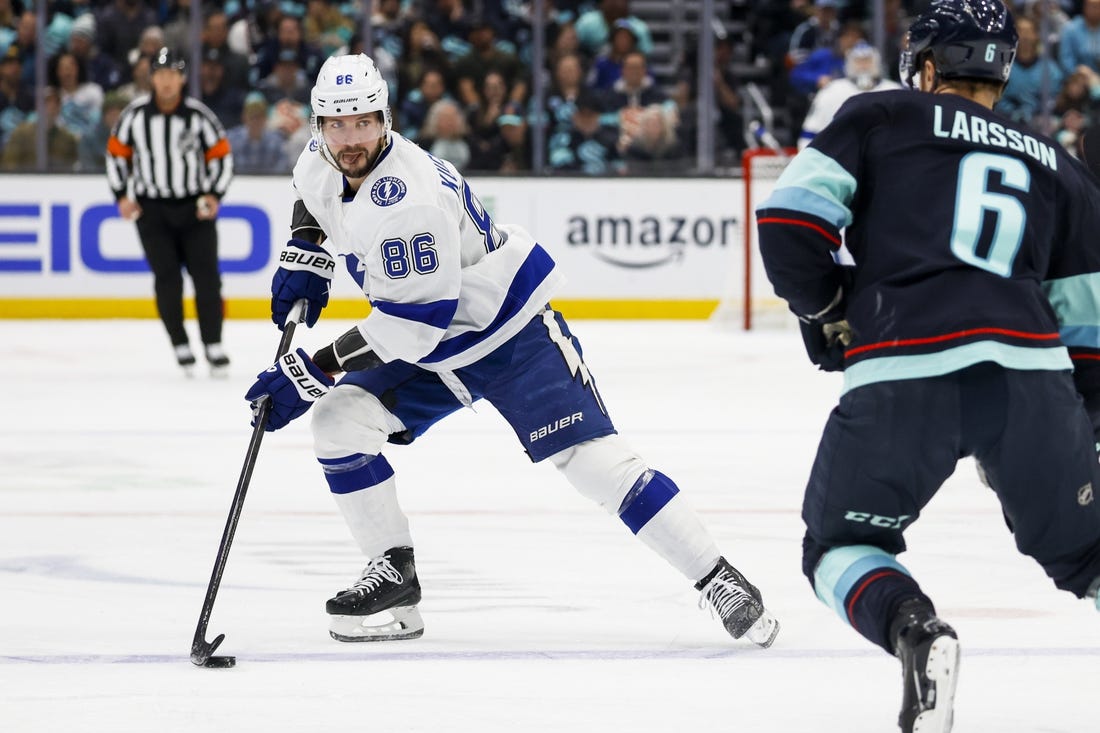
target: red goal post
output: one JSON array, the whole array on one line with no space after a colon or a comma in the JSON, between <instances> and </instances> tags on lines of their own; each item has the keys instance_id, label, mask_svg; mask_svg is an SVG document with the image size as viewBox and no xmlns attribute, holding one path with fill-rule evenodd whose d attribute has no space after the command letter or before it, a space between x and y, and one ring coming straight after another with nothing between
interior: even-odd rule
<instances>
[{"instance_id":1,"label":"red goal post","mask_svg":"<svg viewBox=\"0 0 1100 733\"><path fill-rule=\"evenodd\" d=\"M769 196L780 174L797 152L796 148L773 149L768 147L746 150L742 158L744 208L742 233L743 237L742 262L732 270L740 271L740 283L733 276L711 319L732 323L739 319L743 330L750 330L755 323L772 324L784 321L788 312L784 303L774 295L765 275L756 240L755 208Z\"/></svg>"}]
</instances>

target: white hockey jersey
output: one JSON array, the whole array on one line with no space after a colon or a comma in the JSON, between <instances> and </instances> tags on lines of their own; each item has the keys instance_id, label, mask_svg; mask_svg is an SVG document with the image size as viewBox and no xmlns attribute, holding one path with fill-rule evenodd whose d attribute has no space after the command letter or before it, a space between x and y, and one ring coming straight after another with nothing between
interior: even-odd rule
<instances>
[{"instance_id":1,"label":"white hockey jersey","mask_svg":"<svg viewBox=\"0 0 1100 733\"><path fill-rule=\"evenodd\" d=\"M848 78L842 77L829 82L814 96L809 110L804 120L798 143L799 151L809 145L812 139L830 123L844 102L854 95L902 88L898 83L891 80L881 80L871 89L863 90Z\"/></svg>"},{"instance_id":2,"label":"white hockey jersey","mask_svg":"<svg viewBox=\"0 0 1100 733\"><path fill-rule=\"evenodd\" d=\"M358 326L371 347L384 361L403 360L434 371L448 371L476 362L516 334L543 308L562 281L551 257L525 230L516 226L497 226L453 164L434 157L397 133L390 133L390 143L354 197L344 198L345 179L309 145L299 158L293 172L294 191L328 236L323 245L331 254L344 256L349 271L367 295L373 310Z\"/></svg>"}]
</instances>

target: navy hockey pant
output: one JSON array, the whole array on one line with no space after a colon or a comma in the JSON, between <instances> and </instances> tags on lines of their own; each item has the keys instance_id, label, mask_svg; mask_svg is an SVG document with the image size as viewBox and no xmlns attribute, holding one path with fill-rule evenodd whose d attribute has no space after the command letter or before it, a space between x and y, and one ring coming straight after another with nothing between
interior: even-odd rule
<instances>
[{"instance_id":1,"label":"navy hockey pant","mask_svg":"<svg viewBox=\"0 0 1100 733\"><path fill-rule=\"evenodd\" d=\"M519 333L482 359L454 371L475 401L483 398L492 404L511 426L531 459L537 462L579 443L617 432L583 360L580 342L573 336L560 313L547 309L532 319ZM408 430L389 437L390 443L409 444L438 421L462 408L462 404L436 373L402 361L394 361L372 369L348 373L339 384L353 384L377 396L383 405L401 420Z\"/></svg>"},{"instance_id":2,"label":"navy hockey pant","mask_svg":"<svg viewBox=\"0 0 1100 733\"><path fill-rule=\"evenodd\" d=\"M804 498L803 517L807 527L802 568L823 600L827 597L861 633L890 651L892 642L883 636L903 595L921 595L914 580L889 557L905 550L904 532L955 469L957 460L969 455L977 458L998 498L1019 550L1037 560L1057 587L1082 597L1100 573L1100 504L1094 496L1100 480L1093 429L1068 372L1007 370L988 362L939 377L874 383L844 394L826 424ZM837 581L834 588L823 588L820 567L831 560L826 555L849 558L846 578L839 570L824 574ZM976 567L973 577L981 579L981 569Z\"/></svg>"}]
</instances>

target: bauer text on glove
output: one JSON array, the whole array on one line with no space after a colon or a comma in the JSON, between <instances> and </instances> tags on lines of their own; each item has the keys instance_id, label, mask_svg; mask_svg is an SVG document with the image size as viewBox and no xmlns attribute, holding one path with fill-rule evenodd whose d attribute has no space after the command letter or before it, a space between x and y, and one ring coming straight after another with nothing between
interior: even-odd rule
<instances>
[{"instance_id":1,"label":"bauer text on glove","mask_svg":"<svg viewBox=\"0 0 1100 733\"><path fill-rule=\"evenodd\" d=\"M335 259L319 245L300 239L291 239L279 255L279 267L274 274L271 287L272 297L271 304L272 320L282 329L293 305L300 299L305 299L307 303L304 321L310 328L317 322L321 311L328 303L331 282L335 269Z\"/></svg>"},{"instance_id":2,"label":"bauer text on glove","mask_svg":"<svg viewBox=\"0 0 1100 733\"><path fill-rule=\"evenodd\" d=\"M257 376L257 380L244 396L252 403L253 413L252 426L256 425L256 420L262 399L266 397L270 402L269 416L265 428L267 432L278 430L306 412L314 402L328 392L334 382L312 362L304 350L299 348L293 353L289 353L281 357L268 369Z\"/></svg>"}]
</instances>

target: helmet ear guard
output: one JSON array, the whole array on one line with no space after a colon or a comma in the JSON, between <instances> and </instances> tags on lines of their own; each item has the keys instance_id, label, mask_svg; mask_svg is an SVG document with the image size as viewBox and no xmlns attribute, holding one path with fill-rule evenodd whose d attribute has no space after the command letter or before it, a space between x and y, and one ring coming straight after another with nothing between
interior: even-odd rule
<instances>
[{"instance_id":1,"label":"helmet ear guard","mask_svg":"<svg viewBox=\"0 0 1100 733\"><path fill-rule=\"evenodd\" d=\"M324 117L354 116L372 112L381 112L383 117L384 137L388 139L392 126L392 115L388 102L388 85L370 58L364 54L331 57L322 65L311 93L311 108L310 126L314 147L328 163L340 169L325 141L321 127Z\"/></svg>"},{"instance_id":2,"label":"helmet ear guard","mask_svg":"<svg viewBox=\"0 0 1100 733\"><path fill-rule=\"evenodd\" d=\"M907 44L899 60L899 74L904 85L918 89L919 84L915 80L929 51L938 79L956 79L963 78L1002 84L1007 83L1015 56L1018 37L1012 17L1000 0L936 0L910 27L906 37Z\"/></svg>"}]
</instances>

